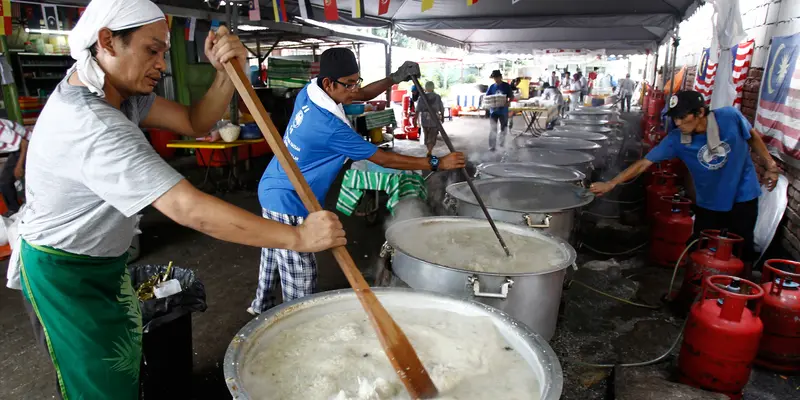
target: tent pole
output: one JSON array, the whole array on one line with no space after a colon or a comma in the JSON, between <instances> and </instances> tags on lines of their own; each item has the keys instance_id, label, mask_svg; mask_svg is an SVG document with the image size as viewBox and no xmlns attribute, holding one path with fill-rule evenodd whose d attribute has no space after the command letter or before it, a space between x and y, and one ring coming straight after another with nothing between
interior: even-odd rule
<instances>
[{"instance_id":1,"label":"tent pole","mask_svg":"<svg viewBox=\"0 0 800 400\"><path fill-rule=\"evenodd\" d=\"M670 56L670 45L668 40L665 44L665 53L664 64L662 70L662 90L665 91L666 87L668 71Z\"/></svg>"},{"instance_id":2,"label":"tent pole","mask_svg":"<svg viewBox=\"0 0 800 400\"><path fill-rule=\"evenodd\" d=\"M658 66L659 52L657 47L655 54L653 62L653 72L651 80L652 82L652 88L655 89L657 82L657 74Z\"/></svg>"},{"instance_id":3,"label":"tent pole","mask_svg":"<svg viewBox=\"0 0 800 400\"><path fill-rule=\"evenodd\" d=\"M392 71L391 70L392 44L393 40L394 28L391 24L388 31L388 43L384 44L385 48L385 72L387 77L391 75ZM386 93L386 100L388 104L391 100L391 88Z\"/></svg>"},{"instance_id":4,"label":"tent pole","mask_svg":"<svg viewBox=\"0 0 800 400\"><path fill-rule=\"evenodd\" d=\"M675 78L675 68L677 57L677 50L679 45L680 39L678 36L679 31L679 27L675 27L675 35L673 38L672 47L673 45L672 53L671 68L670 72L671 80L670 78L671 84L669 90L670 95L666 99L667 104L669 104L670 100L674 94L674 89L676 85ZM667 120L663 121L663 125L666 129L667 125Z\"/></svg>"}]
</instances>

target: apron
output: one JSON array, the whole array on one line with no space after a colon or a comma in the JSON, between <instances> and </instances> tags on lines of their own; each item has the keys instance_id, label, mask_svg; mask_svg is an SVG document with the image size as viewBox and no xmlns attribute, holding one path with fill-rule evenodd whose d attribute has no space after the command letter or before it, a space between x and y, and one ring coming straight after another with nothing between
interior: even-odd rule
<instances>
[{"instance_id":1,"label":"apron","mask_svg":"<svg viewBox=\"0 0 800 400\"><path fill-rule=\"evenodd\" d=\"M138 400L142 334L141 315L137 296L134 292L126 265L127 254L111 258L92 257L73 254L48 247L32 245L21 239L20 258L23 294L32 306L43 328L49 353L57 374L60 392L64 399L99 399Z\"/></svg>"}]
</instances>

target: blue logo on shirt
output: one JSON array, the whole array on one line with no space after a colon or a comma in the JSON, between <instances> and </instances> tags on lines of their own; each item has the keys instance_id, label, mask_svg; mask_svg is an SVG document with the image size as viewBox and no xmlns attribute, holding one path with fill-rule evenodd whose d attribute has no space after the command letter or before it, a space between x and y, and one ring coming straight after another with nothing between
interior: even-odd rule
<instances>
[{"instance_id":1,"label":"blue logo on shirt","mask_svg":"<svg viewBox=\"0 0 800 400\"><path fill-rule=\"evenodd\" d=\"M296 129L297 128L302 124L303 120L304 114L303 110L301 110L296 113L294 118L293 120L292 129Z\"/></svg>"},{"instance_id":2,"label":"blue logo on shirt","mask_svg":"<svg viewBox=\"0 0 800 400\"><path fill-rule=\"evenodd\" d=\"M721 142L719 146L711 150L710 151L707 144L701 147L697 154L697 160L702 166L709 170L717 170L725 166L728 160L728 155L731 151L731 147L725 142Z\"/></svg>"}]
</instances>

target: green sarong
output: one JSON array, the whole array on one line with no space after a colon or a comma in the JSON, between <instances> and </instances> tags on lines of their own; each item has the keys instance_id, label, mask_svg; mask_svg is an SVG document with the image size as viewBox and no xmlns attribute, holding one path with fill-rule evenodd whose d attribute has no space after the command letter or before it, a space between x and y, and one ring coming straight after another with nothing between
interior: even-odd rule
<instances>
[{"instance_id":1,"label":"green sarong","mask_svg":"<svg viewBox=\"0 0 800 400\"><path fill-rule=\"evenodd\" d=\"M425 181L422 176L415 174L373 172L350 169L345 173L337 203L337 210L348 216L354 212L365 190L378 190L386 192L389 196L387 203L387 208L394 216L394 209L401 199L408 197L417 197L424 201L427 200L427 190Z\"/></svg>"},{"instance_id":2,"label":"green sarong","mask_svg":"<svg viewBox=\"0 0 800 400\"><path fill-rule=\"evenodd\" d=\"M22 241L20 261L23 294L31 304L44 329L48 350L56 371L61 394L65 400L81 399L92 400L138 400L138 390L142 335L141 315L138 300L132 288L130 276L126 267L127 254L113 258L92 257L72 254L48 247L37 246Z\"/></svg>"}]
</instances>

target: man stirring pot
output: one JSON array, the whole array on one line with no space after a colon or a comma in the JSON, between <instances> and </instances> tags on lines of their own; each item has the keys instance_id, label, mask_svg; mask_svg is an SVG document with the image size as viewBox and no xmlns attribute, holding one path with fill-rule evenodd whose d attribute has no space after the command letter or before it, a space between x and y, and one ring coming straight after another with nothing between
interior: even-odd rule
<instances>
[{"instance_id":1,"label":"man stirring pot","mask_svg":"<svg viewBox=\"0 0 800 400\"><path fill-rule=\"evenodd\" d=\"M23 214L16 249L19 254L23 293L35 316L56 371L60 396L67 398L137 400L142 336L141 314L126 267L127 251L134 233L134 215L150 204L174 221L219 239L252 246L282 248L310 252L345 245L344 231L336 216L328 212L311 213L302 225L291 226L265 219L198 191L160 157L144 137L140 127L160 128L190 136L205 136L227 108L235 89L223 68L223 62L246 63L246 50L237 37L229 34L224 27L208 34L203 48L218 74L206 95L189 108L157 96L152 92L166 68L165 55L170 45L170 32L163 12L149 0L92 0L68 39L75 63L49 99L38 120L29 146L26 173L28 207Z\"/></svg>"}]
</instances>

